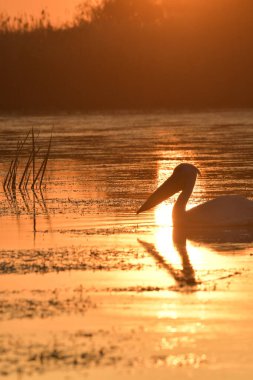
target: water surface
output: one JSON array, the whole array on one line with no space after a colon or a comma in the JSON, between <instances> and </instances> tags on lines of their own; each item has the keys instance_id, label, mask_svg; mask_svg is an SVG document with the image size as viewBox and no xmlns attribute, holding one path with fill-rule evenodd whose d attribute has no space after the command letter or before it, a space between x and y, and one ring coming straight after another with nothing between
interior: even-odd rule
<instances>
[{"instance_id":1,"label":"water surface","mask_svg":"<svg viewBox=\"0 0 253 380\"><path fill-rule=\"evenodd\" d=\"M1 150L0 173L2 181L14 156L17 142L33 127L41 148L35 163L38 169L53 129L52 150L42 191L10 194L0 190L0 282L1 286L0 329L1 354L0 373L14 379L17 375L49 378L61 367L70 378L82 378L84 371L91 378L101 378L101 369L110 379L119 375L148 378L159 372L160 377L184 378L223 377L227 374L231 379L248 378L253 369L250 346L252 338L252 279L253 233L251 229L231 229L193 235L178 243L173 236L171 213L174 197L156 209L136 217L136 211L148 195L169 176L176 165L186 161L197 166L201 172L189 203L189 207L222 194L240 194L252 199L253 137L253 111L233 112L179 113L134 113L38 116L1 116L0 121L0 136ZM19 174L29 154L30 146L27 141L20 164Z\"/></svg>"}]
</instances>

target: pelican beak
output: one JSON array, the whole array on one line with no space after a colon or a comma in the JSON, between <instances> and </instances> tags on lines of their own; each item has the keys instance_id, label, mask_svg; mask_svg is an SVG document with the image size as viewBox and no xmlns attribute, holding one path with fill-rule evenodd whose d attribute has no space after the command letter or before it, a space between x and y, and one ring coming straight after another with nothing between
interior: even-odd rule
<instances>
[{"instance_id":1,"label":"pelican beak","mask_svg":"<svg viewBox=\"0 0 253 380\"><path fill-rule=\"evenodd\" d=\"M180 182L173 173L163 184L154 191L139 209L138 208L137 214L148 210L154 207L170 197L176 193L182 190L182 185Z\"/></svg>"}]
</instances>

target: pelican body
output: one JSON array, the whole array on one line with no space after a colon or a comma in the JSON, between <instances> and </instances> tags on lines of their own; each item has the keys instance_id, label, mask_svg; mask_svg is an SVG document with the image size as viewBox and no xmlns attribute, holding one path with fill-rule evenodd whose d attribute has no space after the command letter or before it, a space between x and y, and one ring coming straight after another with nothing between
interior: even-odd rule
<instances>
[{"instance_id":1,"label":"pelican body","mask_svg":"<svg viewBox=\"0 0 253 380\"><path fill-rule=\"evenodd\" d=\"M196 181L197 175L201 173L194 165L186 163L182 163L175 168L171 176L153 193L150 196L136 213L138 214L156 206L176 193L180 192L180 193L174 205L172 213L173 224L175 226L217 226L253 225L253 201L241 196L235 195L221 196L192 208L186 212L186 205L192 193Z\"/></svg>"}]
</instances>

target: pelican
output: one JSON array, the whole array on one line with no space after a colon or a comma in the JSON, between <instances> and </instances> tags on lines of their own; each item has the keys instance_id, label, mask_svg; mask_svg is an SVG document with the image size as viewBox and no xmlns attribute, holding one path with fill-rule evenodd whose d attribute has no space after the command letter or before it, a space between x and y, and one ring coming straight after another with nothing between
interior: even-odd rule
<instances>
[{"instance_id":1,"label":"pelican","mask_svg":"<svg viewBox=\"0 0 253 380\"><path fill-rule=\"evenodd\" d=\"M192 208L186 211L186 205L192 193L196 181L197 175L201 173L193 164L183 163L177 166L170 177L159 187L154 191L139 209L136 214L138 214L154 207L170 197L176 193L180 192L172 211L173 226L198 226L202 227L209 226L226 226L253 225L253 202L242 196L235 195L221 196Z\"/></svg>"}]
</instances>

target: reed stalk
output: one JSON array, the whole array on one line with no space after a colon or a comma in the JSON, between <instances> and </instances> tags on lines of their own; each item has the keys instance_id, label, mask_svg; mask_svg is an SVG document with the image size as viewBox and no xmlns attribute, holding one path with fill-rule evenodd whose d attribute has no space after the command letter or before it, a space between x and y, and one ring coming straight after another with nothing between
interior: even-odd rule
<instances>
[{"instance_id":1,"label":"reed stalk","mask_svg":"<svg viewBox=\"0 0 253 380\"><path fill-rule=\"evenodd\" d=\"M36 175L31 187L33 190L34 188L36 183L40 175L40 173L41 173L44 166L45 158L42 162L42 163L38 171L37 175Z\"/></svg>"},{"instance_id":2,"label":"reed stalk","mask_svg":"<svg viewBox=\"0 0 253 380\"><path fill-rule=\"evenodd\" d=\"M19 141L18 140L16 154L15 156L13 168L11 174L11 185L12 189L15 189L16 185L16 176L18 164L18 160L19 156L20 153L22 148L21 149L22 143Z\"/></svg>"},{"instance_id":3,"label":"reed stalk","mask_svg":"<svg viewBox=\"0 0 253 380\"><path fill-rule=\"evenodd\" d=\"M34 183L35 171L35 146L34 131L32 127L32 153L33 153L32 157L32 161L33 165L32 166L32 175L33 181Z\"/></svg>"},{"instance_id":4,"label":"reed stalk","mask_svg":"<svg viewBox=\"0 0 253 380\"><path fill-rule=\"evenodd\" d=\"M36 145L39 134L35 136L33 127L27 134L23 140L18 141L14 157L11 162L3 182L3 187L8 201L16 207L16 190L18 186L20 192L27 211L30 212L29 201L30 200L29 193L27 189L30 183L33 194L33 225L34 235L36 232L36 202L40 204L41 209L45 208L47 215L48 213L43 195L41 195L43 200L42 205L33 188L37 187L41 194L42 194L41 189L46 170L51 149L52 139L52 131L45 154L37 174L36 173L36 159L37 155L40 150L40 146L37 149ZM17 182L20 166L22 152L25 144L30 134L31 134L32 146L30 150L28 160L27 158L23 168L23 172L21 173L19 183ZM39 180L39 186L36 185ZM24 189L26 193L22 193ZM26 196L28 197L28 202L26 197Z\"/></svg>"},{"instance_id":5,"label":"reed stalk","mask_svg":"<svg viewBox=\"0 0 253 380\"><path fill-rule=\"evenodd\" d=\"M9 177L12 170L12 165L13 167L14 160L12 160L10 165L9 168L9 169L4 180L3 186L4 190L5 190L7 186L6 186L9 182Z\"/></svg>"},{"instance_id":6,"label":"reed stalk","mask_svg":"<svg viewBox=\"0 0 253 380\"><path fill-rule=\"evenodd\" d=\"M9 177L7 183L6 188L7 186L8 191L10 189L10 185L12 181L12 177L14 168L15 161L13 159L12 163Z\"/></svg>"},{"instance_id":7,"label":"reed stalk","mask_svg":"<svg viewBox=\"0 0 253 380\"><path fill-rule=\"evenodd\" d=\"M43 180L47 165L50 152L51 148L52 136L52 131L51 134L48 147L47 153L44 160L42 164L43 168L42 169L42 173L39 185L39 189L41 189L42 184Z\"/></svg>"},{"instance_id":8,"label":"reed stalk","mask_svg":"<svg viewBox=\"0 0 253 380\"><path fill-rule=\"evenodd\" d=\"M33 150L30 154L29 158L28 159L23 173L19 184L19 189L21 189L27 175L27 173L31 164L31 163L33 159ZM36 156L40 150L40 149L39 147L35 153Z\"/></svg>"},{"instance_id":9,"label":"reed stalk","mask_svg":"<svg viewBox=\"0 0 253 380\"><path fill-rule=\"evenodd\" d=\"M28 183L31 175L31 171L30 170L27 176L26 182L24 188L27 189Z\"/></svg>"},{"instance_id":10,"label":"reed stalk","mask_svg":"<svg viewBox=\"0 0 253 380\"><path fill-rule=\"evenodd\" d=\"M15 158L13 159L11 163L7 174L5 178L3 186L4 186L4 189L9 189L9 188L11 184L12 189L16 188L16 186L17 170L19 161L19 157L22 151L23 147L27 140L30 133L30 131L29 130L24 140L19 142L18 141Z\"/></svg>"},{"instance_id":11,"label":"reed stalk","mask_svg":"<svg viewBox=\"0 0 253 380\"><path fill-rule=\"evenodd\" d=\"M26 164L25 168L22 175L19 185L19 189L21 190L22 186L28 171L32 160L32 157L33 153L31 152Z\"/></svg>"}]
</instances>

